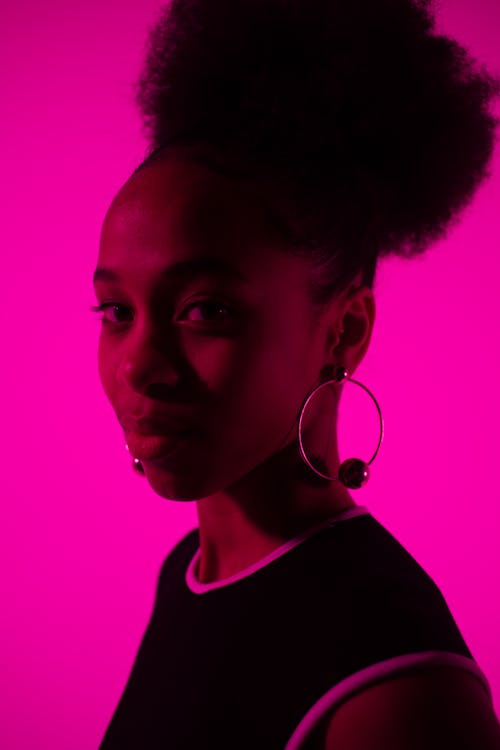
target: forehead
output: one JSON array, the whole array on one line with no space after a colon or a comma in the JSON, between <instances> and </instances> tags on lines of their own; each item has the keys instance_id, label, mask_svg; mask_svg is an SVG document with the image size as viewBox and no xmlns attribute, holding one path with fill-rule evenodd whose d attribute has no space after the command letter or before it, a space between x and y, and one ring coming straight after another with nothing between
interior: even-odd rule
<instances>
[{"instance_id":1,"label":"forehead","mask_svg":"<svg viewBox=\"0 0 500 750\"><path fill-rule=\"evenodd\" d=\"M240 178L225 176L192 159L172 154L143 168L128 180L113 201L106 215L101 233L100 256L101 263L142 267L148 264L163 263L168 259L175 260L207 254L249 262L258 255L261 262L275 260L270 251L286 250L284 243L273 223L269 209L257 186Z\"/></svg>"}]
</instances>

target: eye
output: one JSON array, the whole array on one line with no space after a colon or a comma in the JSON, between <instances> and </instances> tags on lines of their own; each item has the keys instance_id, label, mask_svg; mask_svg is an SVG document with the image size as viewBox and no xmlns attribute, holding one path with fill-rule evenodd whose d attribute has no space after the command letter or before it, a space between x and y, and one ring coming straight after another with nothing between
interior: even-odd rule
<instances>
[{"instance_id":1,"label":"eye","mask_svg":"<svg viewBox=\"0 0 500 750\"><path fill-rule=\"evenodd\" d=\"M217 300L206 299L204 300L200 300L186 307L182 315L185 316L187 312L188 312L198 309L199 311L194 317L188 318L192 322L213 322L224 321L231 317L231 311L227 306L217 301ZM221 316L220 311L224 311Z\"/></svg>"},{"instance_id":2,"label":"eye","mask_svg":"<svg viewBox=\"0 0 500 750\"><path fill-rule=\"evenodd\" d=\"M192 311L196 311L193 316L188 318L189 322L202 323L207 323L223 321L231 317L231 312L227 305L212 299L204 299L187 306L181 316L181 318ZM105 323L116 325L127 322L127 315L131 315L129 309L126 305L109 301L90 308L92 312L101 313L100 319Z\"/></svg>"},{"instance_id":3,"label":"eye","mask_svg":"<svg viewBox=\"0 0 500 750\"><path fill-rule=\"evenodd\" d=\"M96 306L91 306L90 311L98 313L102 313L99 319L106 323L117 324L127 322L126 320L120 319L123 315L126 315L128 310L127 306L119 303L110 302L106 302ZM111 318L106 312L109 311ZM114 315L115 319L112 319Z\"/></svg>"}]
</instances>

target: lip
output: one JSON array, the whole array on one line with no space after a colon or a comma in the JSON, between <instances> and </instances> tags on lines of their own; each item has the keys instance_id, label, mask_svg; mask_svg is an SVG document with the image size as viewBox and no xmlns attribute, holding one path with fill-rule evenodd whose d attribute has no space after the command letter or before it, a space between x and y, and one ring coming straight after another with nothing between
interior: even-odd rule
<instances>
[{"instance_id":1,"label":"lip","mask_svg":"<svg viewBox=\"0 0 500 750\"><path fill-rule=\"evenodd\" d=\"M183 444L190 433L186 431L173 434L151 434L147 435L131 431L126 431L126 440L129 451L133 457L143 461L153 461L167 458L176 453Z\"/></svg>"},{"instance_id":2,"label":"lip","mask_svg":"<svg viewBox=\"0 0 500 750\"><path fill-rule=\"evenodd\" d=\"M164 436L175 436L189 431L192 428L186 423L177 422L167 419L163 420L152 418L139 418L135 419L131 417L124 417L120 419L120 423L123 429L140 435L149 436L153 435Z\"/></svg>"}]
</instances>

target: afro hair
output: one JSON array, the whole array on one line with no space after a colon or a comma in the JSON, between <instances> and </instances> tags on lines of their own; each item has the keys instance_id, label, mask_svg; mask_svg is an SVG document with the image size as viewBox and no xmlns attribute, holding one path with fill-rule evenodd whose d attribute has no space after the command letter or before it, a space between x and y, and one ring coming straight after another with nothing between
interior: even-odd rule
<instances>
[{"instance_id":1,"label":"afro hair","mask_svg":"<svg viewBox=\"0 0 500 750\"><path fill-rule=\"evenodd\" d=\"M481 66L458 42L435 32L431 0L211 0L174 0L162 10L149 35L145 62L137 84L136 96L149 140L149 159L154 159L169 145L182 142L204 145L219 155L219 168L229 174L261 175L269 185L283 231L297 250L317 259L315 302L324 303L362 271L364 283L372 286L378 257L391 254L410 257L423 252L430 243L444 235L488 173L497 123L492 104L500 92L500 80Z\"/></svg>"}]
</instances>

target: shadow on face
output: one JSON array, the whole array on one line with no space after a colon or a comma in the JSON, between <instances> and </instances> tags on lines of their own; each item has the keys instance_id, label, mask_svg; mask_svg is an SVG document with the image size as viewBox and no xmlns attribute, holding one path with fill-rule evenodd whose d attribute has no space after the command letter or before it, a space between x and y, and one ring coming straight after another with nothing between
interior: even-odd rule
<instances>
[{"instance_id":1,"label":"shadow on face","mask_svg":"<svg viewBox=\"0 0 500 750\"><path fill-rule=\"evenodd\" d=\"M99 302L105 306L99 345L99 372L106 395L124 428L124 436L136 449L150 483L161 496L176 499L195 499L226 488L257 468L293 437L293 430L302 401L320 369L325 355L326 325L315 314L308 295L309 260L292 255L275 228L258 190L242 180L221 175L182 154L173 152L136 172L119 192L109 208L102 229L95 288ZM173 436L181 426L191 432L168 459L162 441L145 443L149 438ZM150 420L149 434L140 435L137 421Z\"/></svg>"}]
</instances>

